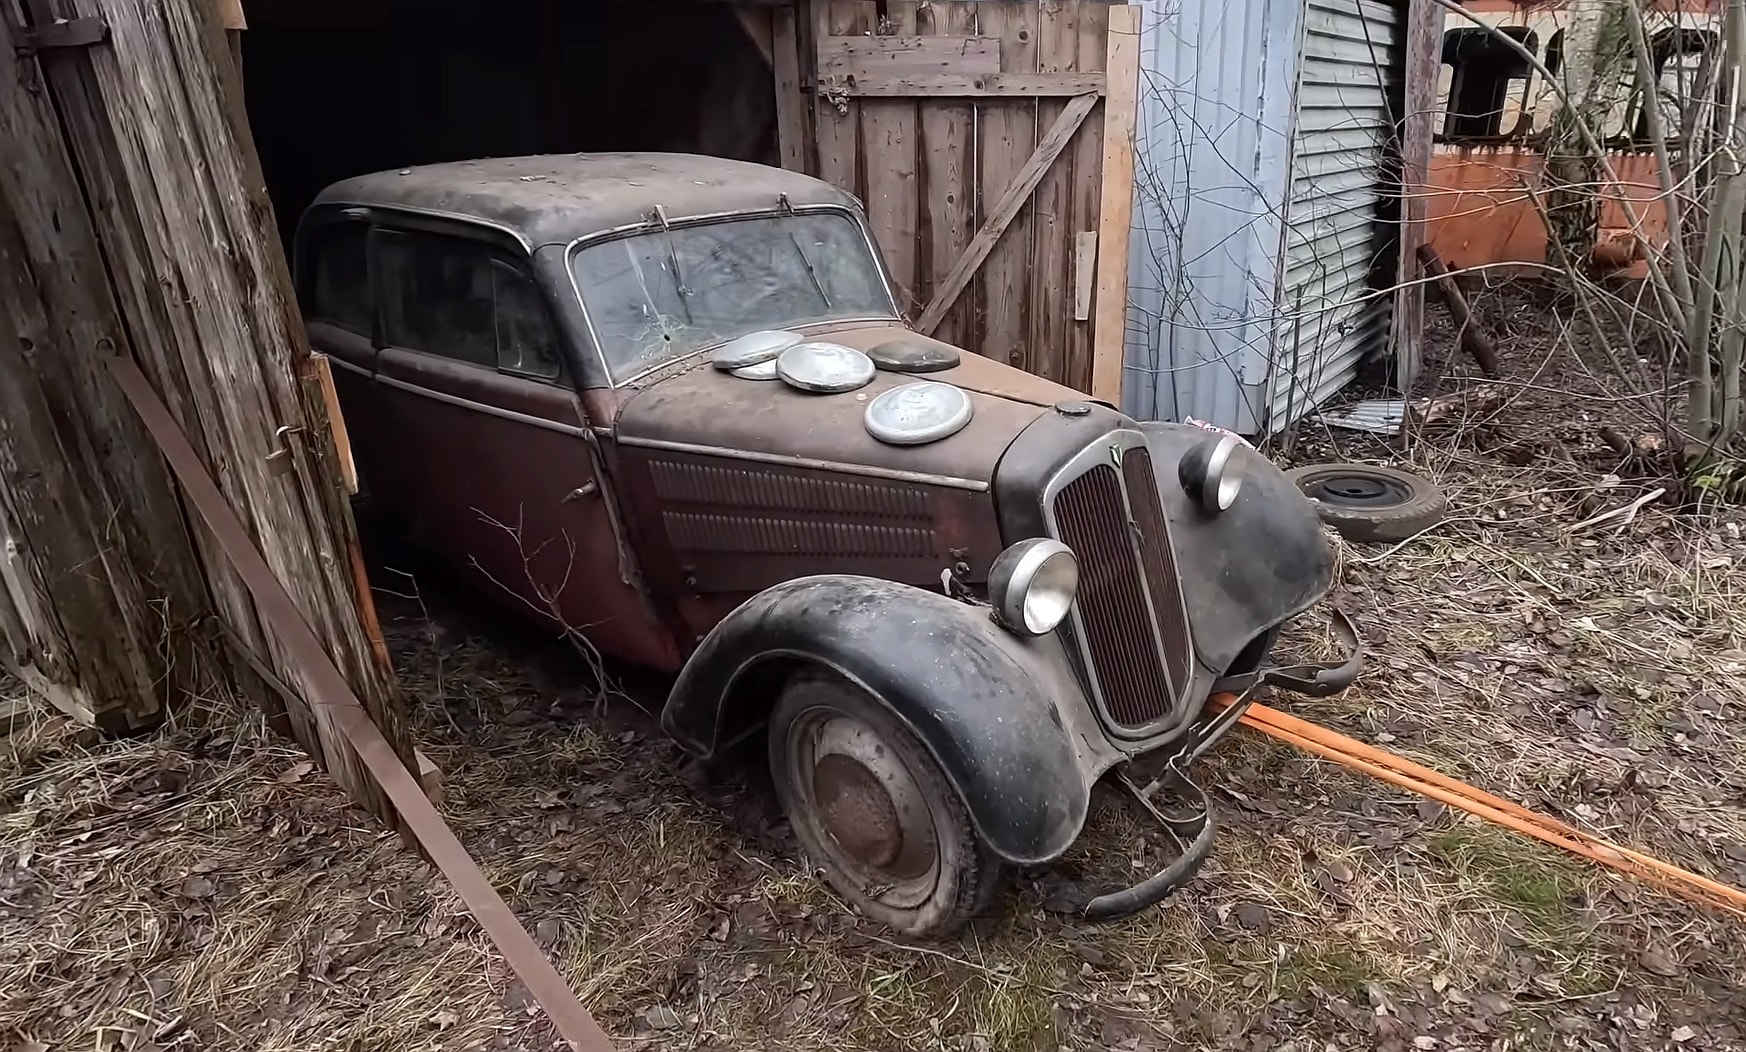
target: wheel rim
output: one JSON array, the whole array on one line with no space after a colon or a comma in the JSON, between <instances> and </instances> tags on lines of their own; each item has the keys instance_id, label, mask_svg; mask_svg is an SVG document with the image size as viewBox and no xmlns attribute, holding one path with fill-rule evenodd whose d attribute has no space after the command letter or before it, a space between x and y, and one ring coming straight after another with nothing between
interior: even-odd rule
<instances>
[{"instance_id":1,"label":"wheel rim","mask_svg":"<svg viewBox=\"0 0 1746 1052\"><path fill-rule=\"evenodd\" d=\"M1370 509L1393 507L1407 503L1411 497L1409 489L1395 479L1352 472L1315 476L1306 487L1306 495L1333 506Z\"/></svg>"},{"instance_id":2,"label":"wheel rim","mask_svg":"<svg viewBox=\"0 0 1746 1052\"><path fill-rule=\"evenodd\" d=\"M922 904L932 895L940 872L939 841L928 800L895 749L867 724L836 709L821 707L804 711L789 728L787 752L791 781L819 832L830 863L850 877L867 895L890 907L909 908Z\"/></svg>"}]
</instances>

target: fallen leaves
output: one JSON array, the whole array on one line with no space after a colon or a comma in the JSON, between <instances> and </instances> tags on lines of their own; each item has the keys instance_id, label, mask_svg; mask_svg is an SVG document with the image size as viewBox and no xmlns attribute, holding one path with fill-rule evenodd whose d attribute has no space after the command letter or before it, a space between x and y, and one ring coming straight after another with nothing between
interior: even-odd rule
<instances>
[{"instance_id":1,"label":"fallen leaves","mask_svg":"<svg viewBox=\"0 0 1746 1052\"><path fill-rule=\"evenodd\" d=\"M306 760L295 764L278 775L276 781L280 784L289 785L299 782L314 770L316 765L311 761Z\"/></svg>"},{"instance_id":2,"label":"fallen leaves","mask_svg":"<svg viewBox=\"0 0 1746 1052\"><path fill-rule=\"evenodd\" d=\"M1639 955L1638 963L1644 970L1663 977L1676 977L1683 973L1682 967L1676 963L1665 954L1657 949L1646 949Z\"/></svg>"}]
</instances>

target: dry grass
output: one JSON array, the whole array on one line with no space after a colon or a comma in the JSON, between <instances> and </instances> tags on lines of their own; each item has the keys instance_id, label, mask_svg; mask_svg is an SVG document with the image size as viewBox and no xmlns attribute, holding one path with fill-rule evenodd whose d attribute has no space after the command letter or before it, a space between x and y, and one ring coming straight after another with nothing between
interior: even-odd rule
<instances>
[{"instance_id":1,"label":"dry grass","mask_svg":"<svg viewBox=\"0 0 1746 1052\"><path fill-rule=\"evenodd\" d=\"M902 947L861 921L803 871L752 763L709 776L685 766L644 715L618 703L599 713L575 670L544 649L482 636L467 615L384 598L424 749L445 769L446 813L475 856L625 1048L1073 1050L1179 1048L1746 1048L1746 938L1738 926L1560 854L1243 731L1208 757L1205 782L1219 788L1226 830L1202 875L1165 907L1116 925L1082 926L1044 912L1023 881L996 917L949 944ZM0 1047L378 1050L551 1047L551 1036L438 878L253 721L213 705L144 740L93 745L59 720L44 721L0 743ZM1621 531L1570 532L1569 525L1638 491L1566 462L1513 468L1475 451L1472 427L1427 434L1407 451L1305 448L1306 455L1383 456L1437 478L1456 508L1448 523L1402 546L1349 548L1342 597L1363 625L1375 655L1357 688L1328 701L1277 700L1293 711L1718 878L1746 885L1746 753L1736 729L1746 706L1746 601L1733 582L1746 549L1728 521L1647 508ZM1121 812L1104 812L1066 865L1131 871L1154 863L1143 830Z\"/></svg>"}]
</instances>

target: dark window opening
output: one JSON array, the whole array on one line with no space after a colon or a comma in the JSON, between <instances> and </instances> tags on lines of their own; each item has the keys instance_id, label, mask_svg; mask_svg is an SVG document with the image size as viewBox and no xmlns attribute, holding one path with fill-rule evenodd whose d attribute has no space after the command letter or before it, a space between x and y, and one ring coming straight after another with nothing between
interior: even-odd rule
<instances>
[{"instance_id":1,"label":"dark window opening","mask_svg":"<svg viewBox=\"0 0 1746 1052\"><path fill-rule=\"evenodd\" d=\"M330 324L368 338L373 332L372 300L368 279L367 248L368 226L363 223L339 223L327 227L320 234L313 247L312 271L305 309L309 320Z\"/></svg>"},{"instance_id":2,"label":"dark window opening","mask_svg":"<svg viewBox=\"0 0 1746 1052\"><path fill-rule=\"evenodd\" d=\"M1528 60L1487 29L1475 27L1450 30L1444 34L1441 61L1453 70L1442 141L1466 141L1505 138L1525 133L1532 117L1526 111L1528 79L1532 70ZM1502 127L1506 103L1515 81L1521 81L1523 111L1519 120L1507 131ZM1506 26L1498 29L1532 54L1538 50L1538 36L1525 26Z\"/></svg>"},{"instance_id":3,"label":"dark window opening","mask_svg":"<svg viewBox=\"0 0 1746 1052\"><path fill-rule=\"evenodd\" d=\"M1714 90L1714 75L1710 52L1719 39L1718 34L1708 29L1670 27L1655 34L1650 41L1651 61L1656 72L1656 82L1651 89L1639 84L1632 108L1635 112L1632 133L1633 145L1646 145L1651 142L1645 97L1652 90L1659 105L1663 134L1669 142L1678 142L1691 132L1708 111L1707 105Z\"/></svg>"},{"instance_id":4,"label":"dark window opening","mask_svg":"<svg viewBox=\"0 0 1746 1052\"><path fill-rule=\"evenodd\" d=\"M527 275L480 243L435 234L379 230L378 266L383 299L385 343L487 368L553 380L561 373L558 342L537 287Z\"/></svg>"}]
</instances>

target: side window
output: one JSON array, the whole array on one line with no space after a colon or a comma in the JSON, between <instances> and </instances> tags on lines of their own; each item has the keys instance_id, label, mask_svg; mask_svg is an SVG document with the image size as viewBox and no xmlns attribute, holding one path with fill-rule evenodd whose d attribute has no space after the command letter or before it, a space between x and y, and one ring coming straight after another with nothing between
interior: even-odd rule
<instances>
[{"instance_id":1,"label":"side window","mask_svg":"<svg viewBox=\"0 0 1746 1052\"><path fill-rule=\"evenodd\" d=\"M1525 134L1532 117L1526 112L1532 67L1513 49L1484 28L1464 27L1446 31L1443 35L1441 61L1452 69L1442 137L1442 141L1480 140ZM1531 54L1538 51L1538 36L1525 26L1500 26L1498 31L1512 38Z\"/></svg>"},{"instance_id":2,"label":"side window","mask_svg":"<svg viewBox=\"0 0 1746 1052\"><path fill-rule=\"evenodd\" d=\"M309 320L324 322L367 337L373 333L372 305L367 263L368 225L360 222L341 222L328 226L316 240L312 261L313 272L304 309Z\"/></svg>"},{"instance_id":3,"label":"side window","mask_svg":"<svg viewBox=\"0 0 1746 1052\"><path fill-rule=\"evenodd\" d=\"M389 344L491 368L497 365L490 249L464 240L423 233L379 230L379 261L384 297L384 340Z\"/></svg>"},{"instance_id":4,"label":"side window","mask_svg":"<svg viewBox=\"0 0 1746 1052\"><path fill-rule=\"evenodd\" d=\"M378 257L385 294L384 319L386 343L532 378L557 379L562 371L558 341L539 290L524 272L481 243L422 232L382 231Z\"/></svg>"},{"instance_id":5,"label":"side window","mask_svg":"<svg viewBox=\"0 0 1746 1052\"><path fill-rule=\"evenodd\" d=\"M498 368L508 372L543 379L555 379L560 376L562 359L556 334L550 322L545 302L536 285L523 271L500 259L492 261L496 335L496 360Z\"/></svg>"}]
</instances>

